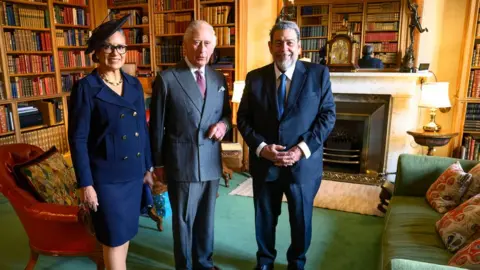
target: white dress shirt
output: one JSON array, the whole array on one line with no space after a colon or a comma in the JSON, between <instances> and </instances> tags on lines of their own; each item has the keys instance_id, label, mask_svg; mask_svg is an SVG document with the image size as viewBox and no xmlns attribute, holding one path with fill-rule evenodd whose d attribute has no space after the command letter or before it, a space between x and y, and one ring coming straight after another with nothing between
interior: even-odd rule
<instances>
[{"instance_id":1,"label":"white dress shirt","mask_svg":"<svg viewBox=\"0 0 480 270\"><path fill-rule=\"evenodd\" d=\"M295 62L294 64L285 71L286 79L286 92L285 101L286 101L288 97L292 79L296 64ZM307 144L303 141L296 145L301 149L301 150L306 159L310 158L311 153ZM274 63L274 67L276 79L276 88L278 92L278 90L280 83L280 77L282 73ZM260 153L263 148L267 145L264 141L257 147L256 151L256 155L260 157Z\"/></svg>"},{"instance_id":2,"label":"white dress shirt","mask_svg":"<svg viewBox=\"0 0 480 270\"><path fill-rule=\"evenodd\" d=\"M206 83L205 76L205 66L203 66L200 68L198 68L194 66L189 61L187 57L184 58L184 59L190 69L191 72L194 78L194 82L195 81L197 80L197 76L195 72L198 70L199 70L205 81Z\"/></svg>"}]
</instances>

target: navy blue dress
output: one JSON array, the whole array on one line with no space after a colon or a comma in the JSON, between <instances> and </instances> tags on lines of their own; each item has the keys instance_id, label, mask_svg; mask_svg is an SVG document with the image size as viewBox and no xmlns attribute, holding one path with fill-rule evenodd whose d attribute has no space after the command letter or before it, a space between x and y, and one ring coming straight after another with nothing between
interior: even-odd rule
<instances>
[{"instance_id":1,"label":"navy blue dress","mask_svg":"<svg viewBox=\"0 0 480 270\"><path fill-rule=\"evenodd\" d=\"M96 232L97 239L103 244L109 246L120 246L134 237L138 231L141 202L143 179L144 174L152 165L146 119L143 92L142 87L138 79L122 72L123 80L123 97L117 94L103 82L95 69L91 74L77 82L72 90L69 105L69 141L72 159L79 187L93 186L97 194L99 204L97 212L91 211L93 224Z\"/></svg>"}]
</instances>

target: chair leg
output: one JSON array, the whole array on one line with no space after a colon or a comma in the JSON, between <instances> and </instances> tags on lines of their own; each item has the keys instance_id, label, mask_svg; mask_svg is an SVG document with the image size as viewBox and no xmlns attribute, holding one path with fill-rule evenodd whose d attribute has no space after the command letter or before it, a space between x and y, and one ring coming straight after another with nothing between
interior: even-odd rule
<instances>
[{"instance_id":1,"label":"chair leg","mask_svg":"<svg viewBox=\"0 0 480 270\"><path fill-rule=\"evenodd\" d=\"M34 269L36 264L38 260L39 254L36 252L31 248L30 249L30 258L26 267L25 266L25 270L32 270Z\"/></svg>"}]
</instances>

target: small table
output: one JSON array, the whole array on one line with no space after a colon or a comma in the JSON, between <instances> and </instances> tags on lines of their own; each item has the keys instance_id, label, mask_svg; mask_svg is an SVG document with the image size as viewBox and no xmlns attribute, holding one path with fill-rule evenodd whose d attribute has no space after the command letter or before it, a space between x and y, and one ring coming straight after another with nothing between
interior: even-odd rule
<instances>
[{"instance_id":1,"label":"small table","mask_svg":"<svg viewBox=\"0 0 480 270\"><path fill-rule=\"evenodd\" d=\"M431 156L433 155L434 147L439 147L448 144L451 139L459 134L456 132L447 132L443 131L435 132L427 132L422 129L418 129L411 131L407 131L408 134L412 136L417 144L428 147L428 151L427 155Z\"/></svg>"}]
</instances>

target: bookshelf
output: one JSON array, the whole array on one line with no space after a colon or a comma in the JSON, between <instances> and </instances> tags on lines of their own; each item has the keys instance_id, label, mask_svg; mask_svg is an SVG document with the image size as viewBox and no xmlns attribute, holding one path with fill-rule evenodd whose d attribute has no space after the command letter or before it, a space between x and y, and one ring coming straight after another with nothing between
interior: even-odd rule
<instances>
[{"instance_id":1,"label":"bookshelf","mask_svg":"<svg viewBox=\"0 0 480 270\"><path fill-rule=\"evenodd\" d=\"M468 1L467 10L469 10L468 17L466 21L466 29L464 35L462 56L463 55L461 68L459 74L459 90L455 100L454 113L453 129L459 131L459 135L453 144L454 151L453 157L471 160L480 160L479 150L480 142L480 61L480 1L476 0Z\"/></svg>"},{"instance_id":2,"label":"bookshelf","mask_svg":"<svg viewBox=\"0 0 480 270\"><path fill-rule=\"evenodd\" d=\"M297 13L295 20L299 26L301 31L302 47L302 57L312 58L312 62L320 63L321 60L325 60L327 41L333 38L340 30L346 26L356 42L354 45L355 55L362 57L361 51L365 44L372 44L374 47L374 56L382 60L386 68L399 68L401 61L401 50L404 48L401 46L402 14L406 8L404 0L387 0L383 1L375 0L366 0L362 1L343 1L346 3L341 3L341 1L330 1L330 3L322 1L302 1L302 3L294 6Z\"/></svg>"},{"instance_id":3,"label":"bookshelf","mask_svg":"<svg viewBox=\"0 0 480 270\"><path fill-rule=\"evenodd\" d=\"M0 42L5 46L0 46L0 60L1 64L0 85L0 144L17 143L29 143L39 146L45 150L55 145L59 151L65 154L68 152L67 133L68 120L67 99L74 80L83 76L88 69L89 57L83 55L84 43L88 37L92 26L90 15L92 11L87 0L4 0L0 2Z\"/></svg>"}]
</instances>

